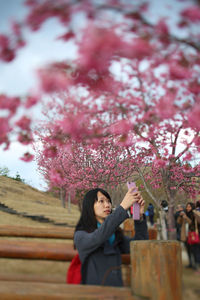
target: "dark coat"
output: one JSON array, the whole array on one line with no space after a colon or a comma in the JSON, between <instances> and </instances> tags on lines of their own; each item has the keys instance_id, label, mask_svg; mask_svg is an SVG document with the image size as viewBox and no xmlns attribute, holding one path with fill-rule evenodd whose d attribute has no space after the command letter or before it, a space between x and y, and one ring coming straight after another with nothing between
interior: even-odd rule
<instances>
[{"instance_id":1,"label":"dark coat","mask_svg":"<svg viewBox=\"0 0 200 300\"><path fill-rule=\"evenodd\" d=\"M120 205L114 212L107 217L101 226L91 233L84 231L76 231L74 237L75 245L79 253L80 259L82 263L82 284L98 285L123 286L121 270L121 253L130 253L130 240L143 240L148 239L148 234L147 229L146 220L140 221L135 221L135 231L136 233L133 239L127 237L123 235L121 241L115 240L113 244L110 244L108 240L110 236L114 233L119 226L128 216L127 212Z\"/></svg>"}]
</instances>

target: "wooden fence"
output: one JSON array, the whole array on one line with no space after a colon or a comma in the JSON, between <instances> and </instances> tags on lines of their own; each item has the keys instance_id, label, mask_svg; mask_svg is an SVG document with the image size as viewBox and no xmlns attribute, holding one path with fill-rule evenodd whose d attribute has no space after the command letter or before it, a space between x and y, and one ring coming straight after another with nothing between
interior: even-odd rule
<instances>
[{"instance_id":1,"label":"wooden fence","mask_svg":"<svg viewBox=\"0 0 200 300\"><path fill-rule=\"evenodd\" d=\"M12 276L8 278L0 276L0 299L25 300L36 300L73 299L128 299L137 300L141 299L164 300L181 300L182 283L181 268L181 249L180 244L176 241L164 241L151 240L147 241L137 241L131 242L131 251L130 255L122 255L122 263L126 265L130 265L131 272L130 277L130 286L121 288L107 287L102 286L68 285L63 283L41 282L35 282L16 279ZM0 235L4 237L0 241L0 258L8 258L39 259L46 260L69 261L73 258L76 253L72 245L60 242L58 243L47 243L34 240L30 241L24 240L6 240L4 236L18 236L50 237L52 232L54 237L63 236L65 229L35 229L30 230L25 227L22 233L22 228L6 226L9 232L6 232L5 226L0 226ZM73 230L69 229L72 231L65 232L65 238L73 235ZM21 235L18 233L21 229Z\"/></svg>"}]
</instances>

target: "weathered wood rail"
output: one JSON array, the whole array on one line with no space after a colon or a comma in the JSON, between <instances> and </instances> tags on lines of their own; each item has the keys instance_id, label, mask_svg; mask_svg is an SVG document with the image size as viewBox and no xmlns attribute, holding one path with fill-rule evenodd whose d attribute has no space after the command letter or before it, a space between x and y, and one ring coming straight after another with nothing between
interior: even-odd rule
<instances>
[{"instance_id":1,"label":"weathered wood rail","mask_svg":"<svg viewBox=\"0 0 200 300\"><path fill-rule=\"evenodd\" d=\"M65 243L51 243L31 241L16 241L10 240L0 239L0 258L32 259L43 260L71 261L73 257L78 253L74 250L73 246ZM122 264L130 264L130 255L122 254Z\"/></svg>"},{"instance_id":2,"label":"weathered wood rail","mask_svg":"<svg viewBox=\"0 0 200 300\"><path fill-rule=\"evenodd\" d=\"M73 238L74 232L74 228L57 228L51 227L53 228L37 227L30 227L18 226L4 225L0 225L0 236L9 237L22 237L39 238L64 239L68 239L72 240ZM131 237L134 236L134 230L132 220L128 219L129 222L125 224L124 229L124 234L125 234ZM149 228L148 231L150 240L156 240L157 238L157 230L153 228Z\"/></svg>"},{"instance_id":3,"label":"weathered wood rail","mask_svg":"<svg viewBox=\"0 0 200 300\"><path fill-rule=\"evenodd\" d=\"M57 228L51 227L53 228L37 227L30 227L18 226L4 225L0 225L0 236L13 237L24 237L28 238L29 237L33 238L37 238L66 239L73 239L74 232L74 228L66 228L68 227L62 228Z\"/></svg>"},{"instance_id":4,"label":"weathered wood rail","mask_svg":"<svg viewBox=\"0 0 200 300\"><path fill-rule=\"evenodd\" d=\"M134 297L131 292L130 288L118 288L110 287L78 285L71 285L50 283L28 283L24 284L24 282L7 282L3 281L5 282L0 282L0 299L5 300L62 300L66 299L75 300L86 300L88 299L93 300L97 299L101 300L108 299L123 300L121 299L132 300L138 300L138 297Z\"/></svg>"}]
</instances>

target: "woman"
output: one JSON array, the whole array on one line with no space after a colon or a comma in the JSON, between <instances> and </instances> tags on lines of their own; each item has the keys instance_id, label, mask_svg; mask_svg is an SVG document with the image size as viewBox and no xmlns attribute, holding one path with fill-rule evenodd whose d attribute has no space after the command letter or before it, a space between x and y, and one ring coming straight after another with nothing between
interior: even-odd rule
<instances>
[{"instance_id":1,"label":"woman","mask_svg":"<svg viewBox=\"0 0 200 300\"><path fill-rule=\"evenodd\" d=\"M112 204L110 196L107 192L99 188L88 191L83 200L82 211L80 219L75 229L74 239L75 247L77 248L82 265L81 271L83 284L98 285L123 286L121 270L121 253L130 253L130 240L148 239L147 227L144 212L144 201L139 191L133 193L133 188L128 190L120 205L112 213ZM136 233L133 239L124 236L119 226L128 216L127 210L136 202L140 203L140 210L141 220L135 221L135 229Z\"/></svg>"},{"instance_id":2,"label":"woman","mask_svg":"<svg viewBox=\"0 0 200 300\"><path fill-rule=\"evenodd\" d=\"M194 244L192 245L188 244L186 229L185 228L187 223L189 226L188 231L195 231L196 226L195 223L195 216L193 211L195 208L195 207L194 203L190 202L189 201L186 205L186 211L181 212L180 215L178 222L181 224L182 224L181 231L181 240L185 242L185 245L187 252L189 260L189 265L186 267L192 268L196 270L198 269L199 261L199 255L198 250L199 252L199 246L198 244Z\"/></svg>"}]
</instances>

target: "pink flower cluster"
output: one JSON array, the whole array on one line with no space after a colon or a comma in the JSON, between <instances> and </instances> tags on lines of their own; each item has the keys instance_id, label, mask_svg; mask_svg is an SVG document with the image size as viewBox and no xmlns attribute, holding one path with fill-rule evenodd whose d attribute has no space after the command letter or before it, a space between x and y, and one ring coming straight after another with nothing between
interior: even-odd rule
<instances>
[{"instance_id":1,"label":"pink flower cluster","mask_svg":"<svg viewBox=\"0 0 200 300\"><path fill-rule=\"evenodd\" d=\"M196 23L196 22L200 22L200 8L197 6L193 6L189 7L183 10L181 14L182 17L185 18L190 21Z\"/></svg>"}]
</instances>

